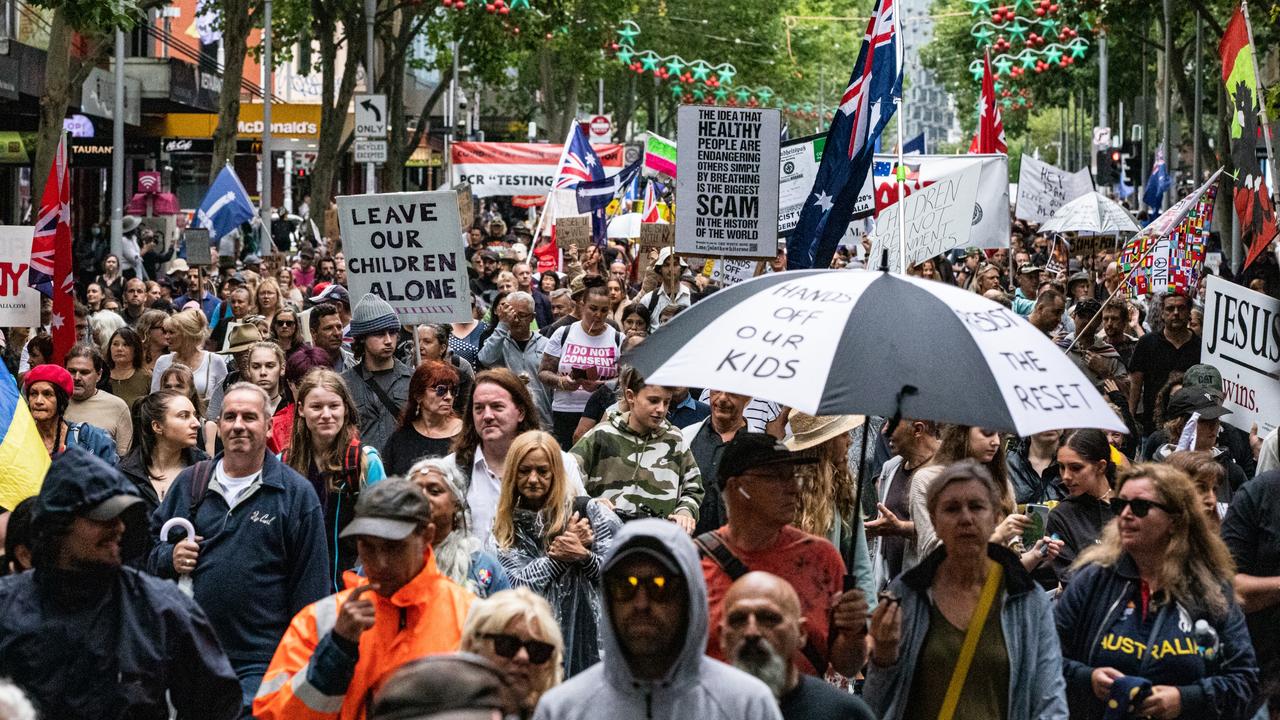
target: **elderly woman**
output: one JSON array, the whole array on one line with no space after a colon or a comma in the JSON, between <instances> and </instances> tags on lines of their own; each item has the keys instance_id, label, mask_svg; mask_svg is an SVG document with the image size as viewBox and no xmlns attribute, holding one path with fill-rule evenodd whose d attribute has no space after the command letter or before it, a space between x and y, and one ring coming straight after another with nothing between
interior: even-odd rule
<instances>
[{"instance_id":1,"label":"elderly woman","mask_svg":"<svg viewBox=\"0 0 1280 720\"><path fill-rule=\"evenodd\" d=\"M435 528L433 547L437 566L442 573L477 596L483 598L511 587L510 580L497 558L481 548L482 543L471 535L469 528L470 513L466 501L463 476L452 461L441 458L429 458L416 462L404 476L421 487L429 500L432 512L431 522Z\"/></svg>"},{"instance_id":2,"label":"elderly woman","mask_svg":"<svg viewBox=\"0 0 1280 720\"><path fill-rule=\"evenodd\" d=\"M1054 608L1072 717L1090 720L1113 714L1116 704L1128 715L1164 720L1175 718L1249 718L1246 709L1258 685L1258 668L1242 610L1237 603L1232 585L1235 567L1227 548L1208 522L1199 492L1185 473L1166 465L1140 464L1120 471L1113 505L1118 511L1117 519L1107 526L1099 543L1085 550L1075 564L1075 576Z\"/></svg>"},{"instance_id":3,"label":"elderly woman","mask_svg":"<svg viewBox=\"0 0 1280 720\"><path fill-rule=\"evenodd\" d=\"M209 334L209 324L203 312L192 307L169 317L164 324L164 330L170 339L171 352L157 359L153 373L151 391L160 389L159 378L171 364L179 363L191 368L196 390L202 399L207 399L214 388L220 385L228 372L225 360L222 356L206 351L202 347Z\"/></svg>"},{"instance_id":4,"label":"elderly woman","mask_svg":"<svg viewBox=\"0 0 1280 720\"><path fill-rule=\"evenodd\" d=\"M460 650L477 654L492 662L503 672L514 695L519 698L521 717L530 718L542 695L562 681L563 638L550 607L544 599L526 588L517 588L498 593L472 605L464 627Z\"/></svg>"},{"instance_id":5,"label":"elderly woman","mask_svg":"<svg viewBox=\"0 0 1280 720\"><path fill-rule=\"evenodd\" d=\"M612 511L598 501L574 497L569 490L562 454L553 436L541 431L527 431L516 438L507 452L492 535L499 558L515 586L530 588L547 599L565 636L565 671L569 677L601 660L598 632L602 614L598 586L602 562L621 523Z\"/></svg>"},{"instance_id":6,"label":"elderly woman","mask_svg":"<svg viewBox=\"0 0 1280 720\"><path fill-rule=\"evenodd\" d=\"M989 540L997 524L1004 491L986 468L969 458L946 468L928 487L926 507L941 546L895 580L871 617L871 657L863 696L882 720L949 717L1040 720L1068 718L1061 661L1050 602L1013 553Z\"/></svg>"},{"instance_id":7,"label":"elderly woman","mask_svg":"<svg viewBox=\"0 0 1280 720\"><path fill-rule=\"evenodd\" d=\"M105 431L89 424L65 421L64 417L74 390L73 378L64 367L50 364L42 364L34 367L23 376L23 394L39 435L51 457L71 447L79 447L90 452L114 466L118 458L115 443Z\"/></svg>"},{"instance_id":8,"label":"elderly woman","mask_svg":"<svg viewBox=\"0 0 1280 720\"><path fill-rule=\"evenodd\" d=\"M454 410L453 402L458 389L458 376L454 368L442 361L432 360L421 363L411 376L408 392L408 400L399 419L399 426L389 437L383 448L382 455L388 474L401 476L419 459L429 457L442 457L449 454L451 445L462 429L462 420Z\"/></svg>"}]
</instances>

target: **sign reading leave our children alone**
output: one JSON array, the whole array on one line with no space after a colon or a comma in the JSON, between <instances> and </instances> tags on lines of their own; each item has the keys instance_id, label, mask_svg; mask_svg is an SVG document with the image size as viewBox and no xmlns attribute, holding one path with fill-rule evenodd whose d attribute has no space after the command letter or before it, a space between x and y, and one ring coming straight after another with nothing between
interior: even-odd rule
<instances>
[{"instance_id":1,"label":"sign reading leave our children alone","mask_svg":"<svg viewBox=\"0 0 1280 720\"><path fill-rule=\"evenodd\" d=\"M682 254L731 257L773 257L777 251L778 209L778 172L780 137L780 111L773 109L683 106L678 111L678 140L681 150L677 159L678 172L676 186L677 205L681 210L676 216L675 243L677 251Z\"/></svg>"},{"instance_id":2,"label":"sign reading leave our children alone","mask_svg":"<svg viewBox=\"0 0 1280 720\"><path fill-rule=\"evenodd\" d=\"M471 303L457 197L454 191L440 191L346 196L336 198L347 264L348 286L355 304L366 293L371 293L387 301L395 310L402 324L435 323L465 321L471 317Z\"/></svg>"}]
</instances>

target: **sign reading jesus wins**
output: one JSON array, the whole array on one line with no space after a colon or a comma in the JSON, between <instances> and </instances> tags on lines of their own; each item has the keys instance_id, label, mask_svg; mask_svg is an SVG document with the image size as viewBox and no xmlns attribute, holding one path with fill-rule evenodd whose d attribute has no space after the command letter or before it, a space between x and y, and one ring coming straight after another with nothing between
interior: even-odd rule
<instances>
[{"instance_id":1,"label":"sign reading jesus wins","mask_svg":"<svg viewBox=\"0 0 1280 720\"><path fill-rule=\"evenodd\" d=\"M339 219L346 258L349 289L356 303L366 292L381 297L394 308L402 324L433 323L464 321L471 317L471 303L457 197L453 191L346 196L337 198Z\"/></svg>"}]
</instances>

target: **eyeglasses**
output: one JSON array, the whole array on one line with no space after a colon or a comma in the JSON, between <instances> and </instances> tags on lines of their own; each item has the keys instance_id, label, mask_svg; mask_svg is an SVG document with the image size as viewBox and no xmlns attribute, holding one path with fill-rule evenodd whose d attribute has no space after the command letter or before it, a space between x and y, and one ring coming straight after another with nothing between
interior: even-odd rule
<instances>
[{"instance_id":1,"label":"eyeglasses","mask_svg":"<svg viewBox=\"0 0 1280 720\"><path fill-rule=\"evenodd\" d=\"M514 658L518 653L521 647L525 649L530 663L537 665L547 662L552 656L555 649L552 644L535 640L525 640L510 634L491 633L480 636L491 641L492 640L495 654L508 659Z\"/></svg>"},{"instance_id":2,"label":"eyeglasses","mask_svg":"<svg viewBox=\"0 0 1280 720\"><path fill-rule=\"evenodd\" d=\"M641 576L627 575L629 576L612 576L606 579L607 588L613 601L629 601L635 598L642 586L648 598L656 602L666 602L675 597L681 587L680 578L670 578L664 575L657 575L645 577Z\"/></svg>"},{"instance_id":3,"label":"eyeglasses","mask_svg":"<svg viewBox=\"0 0 1280 720\"><path fill-rule=\"evenodd\" d=\"M1129 499L1117 497L1111 500L1111 505L1117 516L1122 515L1126 508L1131 510L1134 516L1141 518L1145 518L1149 513L1152 507L1158 508L1169 514L1174 514L1174 511L1167 505L1154 501L1141 498Z\"/></svg>"},{"instance_id":4,"label":"eyeglasses","mask_svg":"<svg viewBox=\"0 0 1280 720\"><path fill-rule=\"evenodd\" d=\"M436 396L442 398L448 395L456 394L457 385L440 384L435 386L433 390Z\"/></svg>"},{"instance_id":5,"label":"eyeglasses","mask_svg":"<svg viewBox=\"0 0 1280 720\"><path fill-rule=\"evenodd\" d=\"M281 326L291 327L296 325L296 321L292 320L281 320L277 319L274 324Z\"/></svg>"}]
</instances>

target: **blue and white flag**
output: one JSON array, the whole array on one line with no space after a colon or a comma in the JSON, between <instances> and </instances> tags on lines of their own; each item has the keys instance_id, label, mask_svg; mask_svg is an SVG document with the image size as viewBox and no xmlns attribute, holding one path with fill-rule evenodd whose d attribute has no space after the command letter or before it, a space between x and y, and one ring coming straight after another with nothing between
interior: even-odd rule
<instances>
[{"instance_id":1,"label":"blue and white flag","mask_svg":"<svg viewBox=\"0 0 1280 720\"><path fill-rule=\"evenodd\" d=\"M821 162L813 188L800 216L796 229L788 240L788 269L826 268L855 213L855 207L870 175L875 142L896 110L894 99L901 96L902 66L894 25L895 0L877 0L847 88L827 134Z\"/></svg>"},{"instance_id":2,"label":"blue and white flag","mask_svg":"<svg viewBox=\"0 0 1280 720\"><path fill-rule=\"evenodd\" d=\"M212 184L197 211L193 226L197 228L205 228L209 230L211 244L216 244L221 238L253 218L256 212L245 189L232 168L228 166L223 168Z\"/></svg>"},{"instance_id":3,"label":"blue and white flag","mask_svg":"<svg viewBox=\"0 0 1280 720\"><path fill-rule=\"evenodd\" d=\"M579 213L586 213L605 208L621 190L639 176L643 159L639 158L637 160L613 175L603 179L579 182L575 190Z\"/></svg>"},{"instance_id":4,"label":"blue and white flag","mask_svg":"<svg viewBox=\"0 0 1280 720\"><path fill-rule=\"evenodd\" d=\"M1162 205L1163 196L1171 186L1172 182L1169 176L1165 159L1163 145L1156 148L1152 170L1144 189L1143 202L1150 208L1158 210Z\"/></svg>"}]
</instances>

